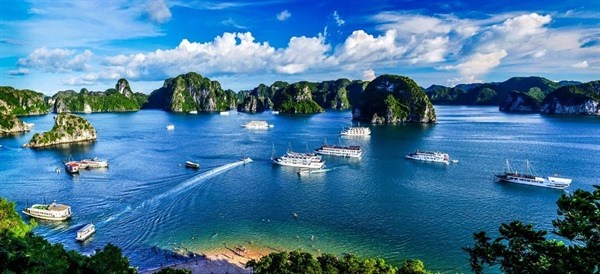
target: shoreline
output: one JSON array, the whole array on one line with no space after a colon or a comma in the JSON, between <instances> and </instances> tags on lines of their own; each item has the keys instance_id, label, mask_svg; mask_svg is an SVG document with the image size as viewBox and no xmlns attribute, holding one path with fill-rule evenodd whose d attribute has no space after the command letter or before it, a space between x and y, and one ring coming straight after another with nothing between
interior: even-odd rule
<instances>
[{"instance_id":1,"label":"shoreline","mask_svg":"<svg viewBox=\"0 0 600 274\"><path fill-rule=\"evenodd\" d=\"M251 269L245 267L246 262L252 259L258 259L273 252L284 251L281 249L270 247L259 246L255 244L249 244L243 245L239 244L229 245L225 242L223 246L216 248L195 252L197 251L190 252L186 254L182 254L174 251L174 253L186 258L184 262L171 264L158 267L140 270L139 273L150 274L165 268L184 269L189 270L193 273L245 273L253 273Z\"/></svg>"}]
</instances>

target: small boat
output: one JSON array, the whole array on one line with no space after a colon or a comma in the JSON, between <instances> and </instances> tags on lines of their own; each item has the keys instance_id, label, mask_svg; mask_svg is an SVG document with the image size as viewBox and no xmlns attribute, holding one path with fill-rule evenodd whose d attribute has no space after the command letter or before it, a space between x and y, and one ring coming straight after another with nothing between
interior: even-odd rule
<instances>
[{"instance_id":1,"label":"small boat","mask_svg":"<svg viewBox=\"0 0 600 274\"><path fill-rule=\"evenodd\" d=\"M196 114L199 112L195 110L192 111L189 111L189 114Z\"/></svg>"},{"instance_id":2,"label":"small boat","mask_svg":"<svg viewBox=\"0 0 600 274\"><path fill-rule=\"evenodd\" d=\"M297 219L298 218L298 214L296 212L292 212L292 216Z\"/></svg>"},{"instance_id":3,"label":"small boat","mask_svg":"<svg viewBox=\"0 0 600 274\"><path fill-rule=\"evenodd\" d=\"M95 157L91 159L84 159L80 161L79 160L79 164L80 168L86 169L99 168L107 168L108 166L109 165L107 160L100 160L96 157Z\"/></svg>"},{"instance_id":4,"label":"small boat","mask_svg":"<svg viewBox=\"0 0 600 274\"><path fill-rule=\"evenodd\" d=\"M200 168L200 164L190 161L186 161L186 164L185 162L186 167L191 168L197 169Z\"/></svg>"},{"instance_id":5,"label":"small boat","mask_svg":"<svg viewBox=\"0 0 600 274\"><path fill-rule=\"evenodd\" d=\"M423 161L428 162L432 162L449 164L450 160L449 155L445 153L437 152L433 152L423 151L417 150L416 152L406 155L405 158L413 160Z\"/></svg>"},{"instance_id":6,"label":"small boat","mask_svg":"<svg viewBox=\"0 0 600 274\"><path fill-rule=\"evenodd\" d=\"M82 241L82 242L86 240L94 234L96 230L95 231L95 226L92 224L87 224L87 225L77 231L77 233L76 240L78 241Z\"/></svg>"},{"instance_id":7,"label":"small boat","mask_svg":"<svg viewBox=\"0 0 600 274\"><path fill-rule=\"evenodd\" d=\"M228 111L221 111L219 114L222 116L226 116L230 115L230 112Z\"/></svg>"},{"instance_id":8,"label":"small boat","mask_svg":"<svg viewBox=\"0 0 600 274\"><path fill-rule=\"evenodd\" d=\"M278 111L271 111L271 114L276 115L280 114L280 112Z\"/></svg>"},{"instance_id":9,"label":"small boat","mask_svg":"<svg viewBox=\"0 0 600 274\"><path fill-rule=\"evenodd\" d=\"M32 217L46 220L59 221L63 221L70 218L72 214L70 206L54 202L49 205L45 204L35 204L29 207L22 211L25 214Z\"/></svg>"},{"instance_id":10,"label":"small boat","mask_svg":"<svg viewBox=\"0 0 600 274\"><path fill-rule=\"evenodd\" d=\"M249 163L253 161L250 157L244 157L242 160L244 164Z\"/></svg>"},{"instance_id":11,"label":"small boat","mask_svg":"<svg viewBox=\"0 0 600 274\"><path fill-rule=\"evenodd\" d=\"M242 125L242 126L247 128L250 129L266 129L271 128L275 125L269 124L268 125L267 121L258 121L254 120L247 123Z\"/></svg>"},{"instance_id":12,"label":"small boat","mask_svg":"<svg viewBox=\"0 0 600 274\"><path fill-rule=\"evenodd\" d=\"M65 162L65 170L70 173L78 173L80 168L80 166L78 162L74 161L68 161L70 162Z\"/></svg>"},{"instance_id":13,"label":"small boat","mask_svg":"<svg viewBox=\"0 0 600 274\"><path fill-rule=\"evenodd\" d=\"M458 160L451 160L451 162L455 164L459 162Z\"/></svg>"},{"instance_id":14,"label":"small boat","mask_svg":"<svg viewBox=\"0 0 600 274\"><path fill-rule=\"evenodd\" d=\"M560 177L558 175L543 177L538 176L533 170L528 160L526 160L526 165L527 173L519 173L511 168L508 160L506 160L506 169L504 173L495 175L499 181L508 182L518 184L550 188L557 189L564 189L570 186L572 179L568 178Z\"/></svg>"},{"instance_id":15,"label":"small boat","mask_svg":"<svg viewBox=\"0 0 600 274\"><path fill-rule=\"evenodd\" d=\"M166 129L170 131L174 130L175 128L176 127L172 124L170 124L166 126Z\"/></svg>"}]
</instances>

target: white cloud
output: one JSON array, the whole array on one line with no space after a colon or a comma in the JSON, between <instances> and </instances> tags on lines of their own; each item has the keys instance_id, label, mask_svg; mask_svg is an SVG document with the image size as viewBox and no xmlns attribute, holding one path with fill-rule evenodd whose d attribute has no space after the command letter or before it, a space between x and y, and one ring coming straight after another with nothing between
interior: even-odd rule
<instances>
[{"instance_id":1,"label":"white cloud","mask_svg":"<svg viewBox=\"0 0 600 274\"><path fill-rule=\"evenodd\" d=\"M335 64L343 67L347 69L354 69L356 65L367 65L381 62L385 63L387 62L396 63L406 51L404 47L396 42L396 31L390 30L384 34L376 37L361 30L357 30L352 33L344 42L341 46L337 47L335 51Z\"/></svg>"},{"instance_id":2,"label":"white cloud","mask_svg":"<svg viewBox=\"0 0 600 274\"><path fill-rule=\"evenodd\" d=\"M586 61L588 60L584 60L584 61L577 63L571 65L571 67L576 68L588 68L589 66L588 62Z\"/></svg>"},{"instance_id":3,"label":"white cloud","mask_svg":"<svg viewBox=\"0 0 600 274\"><path fill-rule=\"evenodd\" d=\"M170 10L167 6L164 0L150 0L147 5L146 7L146 11L151 19L156 22L161 23L168 21L172 18L172 15Z\"/></svg>"},{"instance_id":4,"label":"white cloud","mask_svg":"<svg viewBox=\"0 0 600 274\"><path fill-rule=\"evenodd\" d=\"M332 15L335 21L338 26L339 27L345 24L345 21L342 19L341 18L337 11L337 10L333 12L333 15Z\"/></svg>"},{"instance_id":5,"label":"white cloud","mask_svg":"<svg viewBox=\"0 0 600 274\"><path fill-rule=\"evenodd\" d=\"M371 81L375 79L376 78L375 73L373 69L367 69L362 72L362 80L367 81Z\"/></svg>"},{"instance_id":6,"label":"white cloud","mask_svg":"<svg viewBox=\"0 0 600 274\"><path fill-rule=\"evenodd\" d=\"M94 54L91 51L87 50L80 54L75 55L75 50L63 49L49 49L45 47L36 49L25 58L20 58L17 62L18 65L23 67L40 69L47 72L60 72L83 71L87 70L91 67L89 63Z\"/></svg>"},{"instance_id":7,"label":"white cloud","mask_svg":"<svg viewBox=\"0 0 600 274\"><path fill-rule=\"evenodd\" d=\"M277 14L276 18L280 21L284 21L291 17L291 13L287 10L283 10L283 11Z\"/></svg>"},{"instance_id":8,"label":"white cloud","mask_svg":"<svg viewBox=\"0 0 600 274\"><path fill-rule=\"evenodd\" d=\"M477 53L470 56L464 61L457 65L451 66L445 66L439 67L439 69L446 70L457 70L464 77L462 78L471 82L476 81L476 77L482 74L486 73L493 68L497 67L502 59L508 55L504 49L499 51L485 54Z\"/></svg>"}]
</instances>

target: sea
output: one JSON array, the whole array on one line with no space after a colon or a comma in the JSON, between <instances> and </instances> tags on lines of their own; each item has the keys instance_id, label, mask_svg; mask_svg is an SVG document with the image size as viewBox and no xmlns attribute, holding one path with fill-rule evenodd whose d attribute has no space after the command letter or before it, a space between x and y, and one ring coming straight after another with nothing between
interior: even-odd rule
<instances>
[{"instance_id":1,"label":"sea","mask_svg":"<svg viewBox=\"0 0 600 274\"><path fill-rule=\"evenodd\" d=\"M275 250L301 250L315 253L354 254L360 257L380 257L397 266L408 257L423 260L428 270L445 273L470 272L468 257L463 248L473 244L472 233L483 230L497 237L500 223L516 220L534 224L537 229L552 230L551 221L557 218L556 200L565 192L570 193L577 189L592 190L594 184L600 184L600 119L596 117L501 113L494 107L436 106L438 122L434 124L369 125L373 134L369 137L345 138L338 135L344 127L357 126L349 111L332 111L311 115L275 115L268 112L253 114L232 112L227 116L216 114L178 114L155 110L145 110L128 113L99 113L82 115L96 127L98 138L94 143L66 145L43 149L21 148L33 135L52 129L54 114L21 118L36 125L30 133L0 138L0 196L16 202L19 211L34 203L55 202L71 205L74 216L69 221L56 223L40 221L34 232L54 243L61 243L68 249L90 254L110 242L120 247L133 265L143 270L178 260L167 253L182 250L200 253L229 246L251 244ZM325 143L362 146L363 159L352 159L324 156L329 172L299 177L296 168L273 165L270 159L291 150L301 152L311 151ZM524 171L527 159L538 175L558 174L574 179L566 191L495 182L494 175L505 169L507 159L517 171ZM62 167L63 160L94 157L109 160L108 169L82 170L79 175L68 175ZM459 161L448 165L407 160L404 156L416 150L442 151ZM84 243L75 242L76 231L89 223L95 224L98 233ZM252 120L265 120L275 126L267 130L250 130L240 126ZM184 167L187 160L201 164L197 170ZM245 165L238 162L245 156L254 161ZM176 127L171 132L165 128L170 123Z\"/></svg>"}]
</instances>

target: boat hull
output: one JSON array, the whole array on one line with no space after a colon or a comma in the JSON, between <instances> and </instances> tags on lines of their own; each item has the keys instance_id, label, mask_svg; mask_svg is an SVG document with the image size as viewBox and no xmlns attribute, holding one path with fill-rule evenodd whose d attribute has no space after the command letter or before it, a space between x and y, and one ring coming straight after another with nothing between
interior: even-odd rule
<instances>
[{"instance_id":1,"label":"boat hull","mask_svg":"<svg viewBox=\"0 0 600 274\"><path fill-rule=\"evenodd\" d=\"M410 155L406 155L405 158L407 159L419 161L428 162L441 163L445 164L449 164L449 161L441 159L432 158L428 158L416 157Z\"/></svg>"},{"instance_id":2,"label":"boat hull","mask_svg":"<svg viewBox=\"0 0 600 274\"><path fill-rule=\"evenodd\" d=\"M556 177L550 177L544 178L540 177L528 178L520 178L506 175L502 174L503 175L496 175L498 181L503 182L532 186L563 190L570 186L572 179Z\"/></svg>"},{"instance_id":3,"label":"boat hull","mask_svg":"<svg viewBox=\"0 0 600 274\"><path fill-rule=\"evenodd\" d=\"M318 169L323 168L324 164L323 162L313 162L309 164L296 163L292 163L279 161L276 159L272 160L273 163L278 165L292 167L301 168Z\"/></svg>"},{"instance_id":4,"label":"boat hull","mask_svg":"<svg viewBox=\"0 0 600 274\"><path fill-rule=\"evenodd\" d=\"M54 217L37 215L38 214L28 212L27 210L24 210L21 212L33 218L40 219L54 221L64 221L70 218L71 216Z\"/></svg>"}]
</instances>

